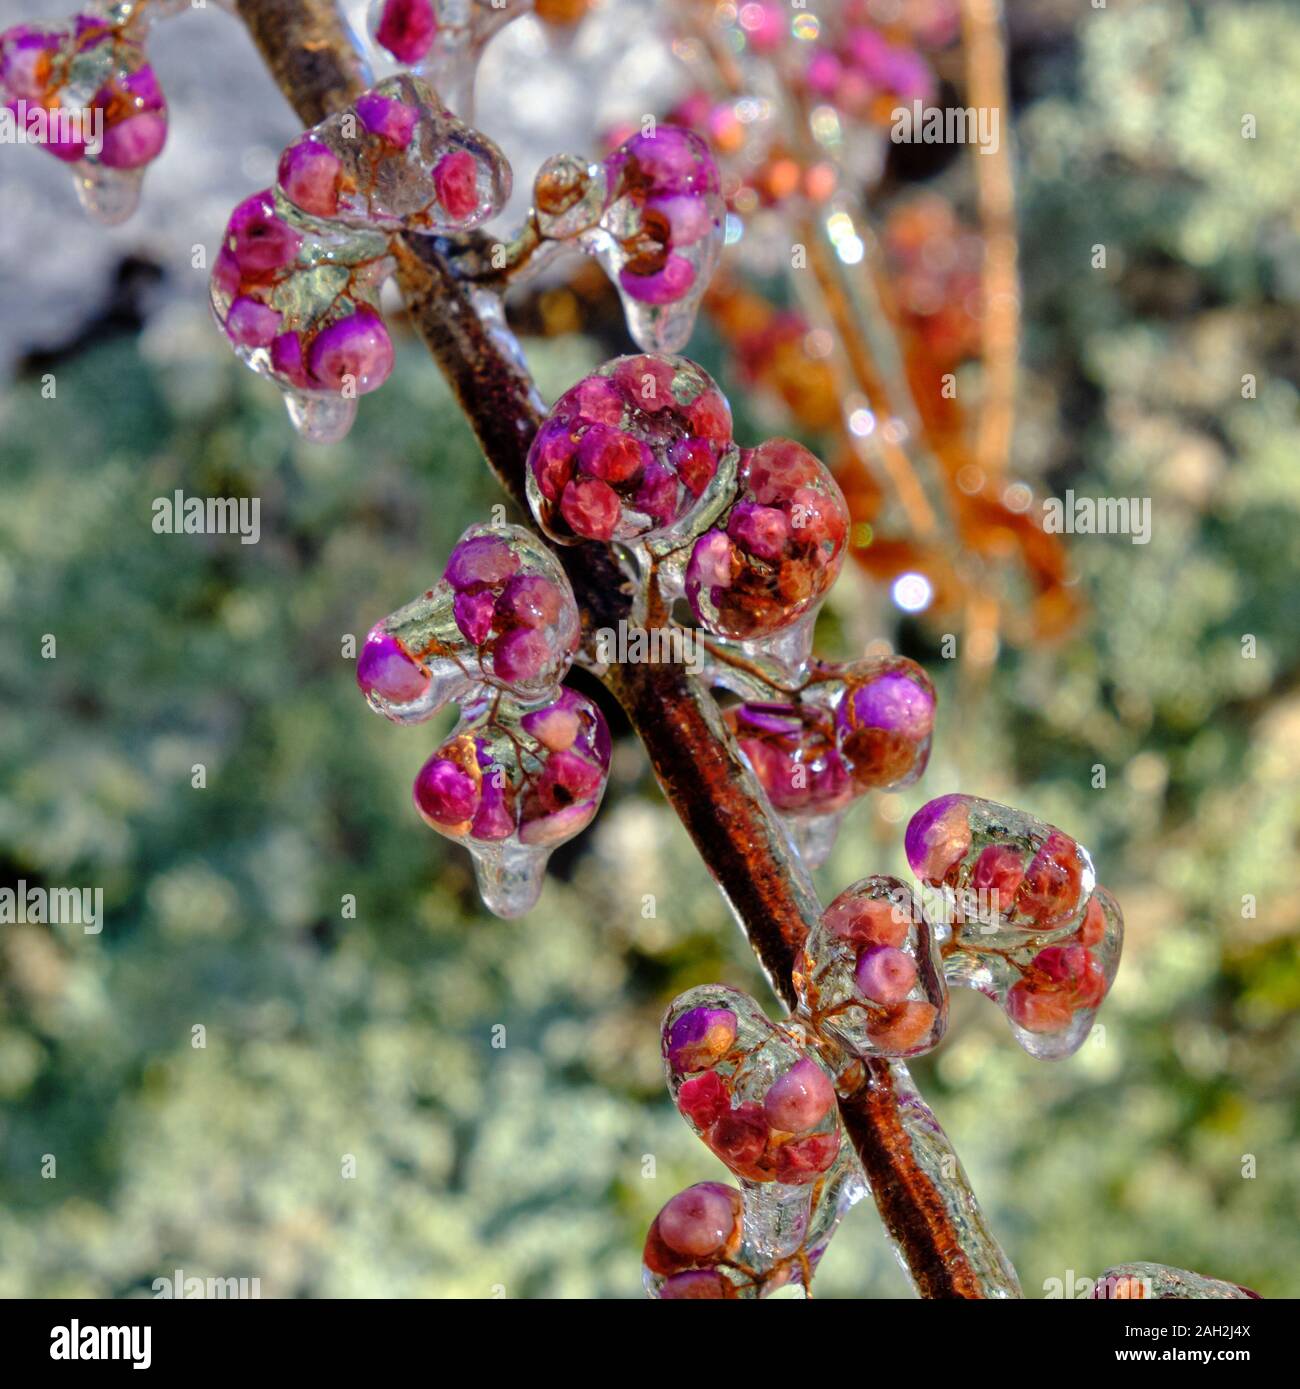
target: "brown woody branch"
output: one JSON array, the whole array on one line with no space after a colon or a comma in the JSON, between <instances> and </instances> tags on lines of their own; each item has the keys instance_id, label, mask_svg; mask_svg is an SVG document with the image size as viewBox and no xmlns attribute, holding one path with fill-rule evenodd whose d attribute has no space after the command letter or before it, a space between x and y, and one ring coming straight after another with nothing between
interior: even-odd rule
<instances>
[{"instance_id":1,"label":"brown woody branch","mask_svg":"<svg viewBox=\"0 0 1300 1389\"><path fill-rule=\"evenodd\" d=\"M614 664L604 677L645 746L656 775L739 921L780 998L790 1007L795 1001L791 974L796 952L820 907L809 879L726 731L708 691L679 664ZM448 244L413 235L397 244L398 279L414 326L447 379L497 477L524 510L524 461L541 418L534 388L476 309L471 290L453 271ZM885 1061L870 1061L861 1088L841 1104L844 1125L862 1162L887 1232L900 1248L921 1297L980 1298L991 1293L977 1269L988 1266L987 1249L971 1252L970 1222L954 1219L952 1190L919 1159L917 1134L907 1121L906 1072ZM238 10L282 91L306 126L352 102L368 80L331 0L236 0ZM630 616L631 597L613 553L603 545L585 544L562 551L588 633Z\"/></svg>"}]
</instances>

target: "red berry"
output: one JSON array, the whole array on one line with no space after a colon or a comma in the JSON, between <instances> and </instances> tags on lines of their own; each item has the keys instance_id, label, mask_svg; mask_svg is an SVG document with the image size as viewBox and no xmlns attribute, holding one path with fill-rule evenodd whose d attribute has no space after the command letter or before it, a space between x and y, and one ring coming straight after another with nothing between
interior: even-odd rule
<instances>
[{"instance_id":1,"label":"red berry","mask_svg":"<svg viewBox=\"0 0 1300 1389\"><path fill-rule=\"evenodd\" d=\"M677 1100L679 1110L699 1131L706 1131L722 1116L730 1111L730 1096L725 1083L716 1071L708 1071L684 1082L679 1089Z\"/></svg>"},{"instance_id":2,"label":"red berry","mask_svg":"<svg viewBox=\"0 0 1300 1389\"><path fill-rule=\"evenodd\" d=\"M838 1127L828 1133L812 1135L799 1141L783 1145L775 1152L775 1172L777 1180L789 1184L805 1184L829 1168L838 1153L840 1144L840 1132Z\"/></svg>"},{"instance_id":3,"label":"red berry","mask_svg":"<svg viewBox=\"0 0 1300 1389\"><path fill-rule=\"evenodd\" d=\"M769 1139L769 1126L761 1107L755 1103L749 1103L738 1107L717 1120L708 1132L707 1139L708 1145L721 1160L738 1175L759 1181L772 1180L772 1174L761 1165Z\"/></svg>"},{"instance_id":4,"label":"red berry","mask_svg":"<svg viewBox=\"0 0 1300 1389\"><path fill-rule=\"evenodd\" d=\"M437 198L446 214L455 221L464 221L473 215L479 205L477 185L478 167L472 154L463 150L445 155L434 167L432 177Z\"/></svg>"},{"instance_id":5,"label":"red berry","mask_svg":"<svg viewBox=\"0 0 1300 1389\"><path fill-rule=\"evenodd\" d=\"M560 506L561 513L573 532L588 539L608 540L613 536L620 517L620 499L610 486L600 479L588 477L569 482L563 490Z\"/></svg>"}]
</instances>

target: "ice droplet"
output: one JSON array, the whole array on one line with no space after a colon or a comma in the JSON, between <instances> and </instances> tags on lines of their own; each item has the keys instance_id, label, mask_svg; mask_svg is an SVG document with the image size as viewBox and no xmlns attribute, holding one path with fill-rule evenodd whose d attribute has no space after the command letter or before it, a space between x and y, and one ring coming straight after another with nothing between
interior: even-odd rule
<instances>
[{"instance_id":1,"label":"ice droplet","mask_svg":"<svg viewBox=\"0 0 1300 1389\"><path fill-rule=\"evenodd\" d=\"M469 847L473 860L479 893L484 905L495 915L503 919L515 919L528 913L539 899L544 880L548 853L518 845L486 845L471 843Z\"/></svg>"},{"instance_id":2,"label":"ice droplet","mask_svg":"<svg viewBox=\"0 0 1300 1389\"><path fill-rule=\"evenodd\" d=\"M308 442L323 444L339 442L349 433L357 415L357 399L281 387L287 412L296 431Z\"/></svg>"},{"instance_id":3,"label":"ice droplet","mask_svg":"<svg viewBox=\"0 0 1300 1389\"><path fill-rule=\"evenodd\" d=\"M131 217L139 205L143 181L142 172L137 170L121 171L83 161L75 167L75 188L80 205L88 215L105 226L119 225Z\"/></svg>"}]
</instances>

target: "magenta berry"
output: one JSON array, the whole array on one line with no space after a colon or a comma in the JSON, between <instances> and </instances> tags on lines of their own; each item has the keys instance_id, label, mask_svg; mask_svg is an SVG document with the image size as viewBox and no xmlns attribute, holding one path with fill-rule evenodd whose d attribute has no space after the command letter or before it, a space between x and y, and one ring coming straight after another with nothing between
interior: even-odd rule
<instances>
[{"instance_id":1,"label":"magenta berry","mask_svg":"<svg viewBox=\"0 0 1300 1389\"><path fill-rule=\"evenodd\" d=\"M666 1055L670 1066L676 1071L684 1072L701 1070L716 1063L729 1051L735 1040L737 1023L735 1014L730 1009L698 1008L681 1015L669 1030Z\"/></svg>"},{"instance_id":2,"label":"magenta berry","mask_svg":"<svg viewBox=\"0 0 1300 1389\"><path fill-rule=\"evenodd\" d=\"M375 33L376 40L399 61L409 65L417 63L428 54L438 30L433 0L383 0Z\"/></svg>"}]
</instances>

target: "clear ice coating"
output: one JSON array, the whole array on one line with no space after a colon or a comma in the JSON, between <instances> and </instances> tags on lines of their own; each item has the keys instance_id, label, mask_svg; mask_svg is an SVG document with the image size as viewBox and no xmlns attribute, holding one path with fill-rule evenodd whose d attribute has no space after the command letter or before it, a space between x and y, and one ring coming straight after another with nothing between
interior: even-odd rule
<instances>
[{"instance_id":1,"label":"clear ice coating","mask_svg":"<svg viewBox=\"0 0 1300 1389\"><path fill-rule=\"evenodd\" d=\"M752 1299L767 1296L785 1286L801 1285L809 1296L812 1276L842 1216L866 1193L866 1186L850 1149L845 1147L813 1191L768 1184L743 1183L741 1190L716 1182L698 1183L668 1201L650 1227L643 1252L643 1282L649 1296L662 1300L707 1299Z\"/></svg>"},{"instance_id":2,"label":"clear ice coating","mask_svg":"<svg viewBox=\"0 0 1300 1389\"><path fill-rule=\"evenodd\" d=\"M527 461L526 483L530 506L542 530L555 541L571 544L584 539L636 542L657 551L683 547L725 508L734 490L738 451L731 438L731 415L727 401L707 373L685 358L650 354L617 357L577 383L556 402L534 440Z\"/></svg>"},{"instance_id":3,"label":"clear ice coating","mask_svg":"<svg viewBox=\"0 0 1300 1389\"><path fill-rule=\"evenodd\" d=\"M742 641L768 640L814 611L837 578L843 559L849 519L846 501L828 469L802 445L787 439L773 439L741 452L737 498L725 515L695 542L685 572L685 593L698 622L713 634Z\"/></svg>"},{"instance_id":4,"label":"clear ice coating","mask_svg":"<svg viewBox=\"0 0 1300 1389\"><path fill-rule=\"evenodd\" d=\"M680 351L690 338L700 301L721 257L725 211L718 170L704 139L680 127L659 125L628 140L603 162L609 198L597 232L588 238L597 258L618 289L631 335L646 351Z\"/></svg>"},{"instance_id":5,"label":"clear ice coating","mask_svg":"<svg viewBox=\"0 0 1300 1389\"><path fill-rule=\"evenodd\" d=\"M946 925L949 935L943 946L944 972L949 984L976 989L1000 1004L1021 1047L1039 1059L1061 1059L1081 1047L1118 968L1123 932L1122 912L1113 897L1098 884L1088 851L1063 832L1020 811L966 795L948 795L927 803L910 821L904 842L909 863L923 885L923 897L932 920Z\"/></svg>"},{"instance_id":6,"label":"clear ice coating","mask_svg":"<svg viewBox=\"0 0 1300 1389\"><path fill-rule=\"evenodd\" d=\"M452 551L441 581L371 629L357 662L357 683L373 709L399 724L423 723L453 700L461 705L460 724L416 776L413 795L419 815L436 831L469 847L481 894L488 908L502 917L520 916L536 903L550 851L591 823L603 795L610 761L610 737L602 715L589 700L560 686L579 646L579 615L569 582L552 552L522 527L478 525L467 530Z\"/></svg>"},{"instance_id":7,"label":"clear ice coating","mask_svg":"<svg viewBox=\"0 0 1300 1389\"><path fill-rule=\"evenodd\" d=\"M663 1049L669 1086L679 1110L702 1140L740 1180L740 1193L714 1182L691 1188L668 1203L652 1227L645 1246L645 1286L650 1295L664 1299L760 1297L792 1282L808 1289L813 1271L842 1216L867 1190L851 1147L842 1139L833 1074L799 1020L773 1024L749 995L721 986L705 986L682 994L669 1008L663 1027Z\"/></svg>"},{"instance_id":8,"label":"clear ice coating","mask_svg":"<svg viewBox=\"0 0 1300 1389\"><path fill-rule=\"evenodd\" d=\"M933 1049L941 1039L947 1026L948 996L933 929L914 893L896 878L874 875L851 886L833 900L807 939L796 965L794 980L799 999L799 1013L820 1036L829 1037L854 1056L912 1057Z\"/></svg>"},{"instance_id":9,"label":"clear ice coating","mask_svg":"<svg viewBox=\"0 0 1300 1389\"><path fill-rule=\"evenodd\" d=\"M294 214L288 203L267 189L246 199L232 212L213 266L209 291L214 314L242 362L280 387L294 425L314 443L341 439L354 420L358 397L379 387L393 370L393 346L379 309L380 287L393 270L386 236Z\"/></svg>"},{"instance_id":10,"label":"clear ice coating","mask_svg":"<svg viewBox=\"0 0 1300 1389\"><path fill-rule=\"evenodd\" d=\"M798 1022L773 1023L749 995L719 984L688 990L670 1005L663 1028L663 1049L670 1091L686 1121L729 1169L745 1181L807 1187L829 1169L841 1146L834 1080L831 1070L808 1045L806 1035Z\"/></svg>"},{"instance_id":11,"label":"clear ice coating","mask_svg":"<svg viewBox=\"0 0 1300 1389\"><path fill-rule=\"evenodd\" d=\"M537 700L551 693L566 676L579 644L579 616L569 581L552 553L523 527L478 525L467 529L453 550L440 582L372 628L358 657L357 680L371 707L397 723L421 722L482 684L498 685L524 700Z\"/></svg>"},{"instance_id":12,"label":"clear ice coating","mask_svg":"<svg viewBox=\"0 0 1300 1389\"><path fill-rule=\"evenodd\" d=\"M929 679L917 664L902 657L886 657L839 665L817 662L794 697L781 701L746 700L727 709L723 716L771 803L786 822L808 867L819 867L830 852L843 809L869 790L903 787L919 779L929 759L936 697ZM728 675L717 653L709 671L725 684Z\"/></svg>"},{"instance_id":13,"label":"clear ice coating","mask_svg":"<svg viewBox=\"0 0 1300 1389\"><path fill-rule=\"evenodd\" d=\"M531 9L531 0L373 0L368 13L369 31L375 42L395 59L431 82L445 97L450 107L467 118L471 117L476 69L485 44L501 27Z\"/></svg>"},{"instance_id":14,"label":"clear ice coating","mask_svg":"<svg viewBox=\"0 0 1300 1389\"><path fill-rule=\"evenodd\" d=\"M107 225L121 223L137 209L145 167L161 153L168 132L167 104L143 47L152 7L145 3L90 6L60 26L21 24L0 32L0 131L10 126L9 140L37 144L70 167L81 204L87 213Z\"/></svg>"},{"instance_id":15,"label":"clear ice coating","mask_svg":"<svg viewBox=\"0 0 1300 1389\"><path fill-rule=\"evenodd\" d=\"M595 256L619 291L630 335L645 352L678 353L689 340L702 296L719 262L723 243L725 210L717 167L705 141L694 132L672 125L656 125L630 138L597 166L570 154L553 157L541 167L534 184L534 211L539 235L549 241L574 240L581 250Z\"/></svg>"},{"instance_id":16,"label":"clear ice coating","mask_svg":"<svg viewBox=\"0 0 1300 1389\"><path fill-rule=\"evenodd\" d=\"M443 108L436 91L413 77L401 75L386 79L363 94L352 108L333 114L285 148L278 167L277 192L296 212L361 230L447 234L469 230L497 213L510 195L511 167L494 143Z\"/></svg>"},{"instance_id":17,"label":"clear ice coating","mask_svg":"<svg viewBox=\"0 0 1300 1389\"><path fill-rule=\"evenodd\" d=\"M1115 1266L1106 1270L1096 1281L1091 1297L1095 1300L1244 1300L1259 1299L1261 1295L1248 1288L1193 1272L1149 1262L1134 1262Z\"/></svg>"},{"instance_id":18,"label":"clear ice coating","mask_svg":"<svg viewBox=\"0 0 1300 1389\"><path fill-rule=\"evenodd\" d=\"M427 824L441 834L466 845L473 857L480 895L490 910L505 919L523 915L537 902L550 851L585 828L596 814L608 777L611 738L597 706L572 690L562 689L543 701L524 703L503 690L481 684L462 704L462 718L453 732L419 771L413 787L415 806Z\"/></svg>"}]
</instances>

